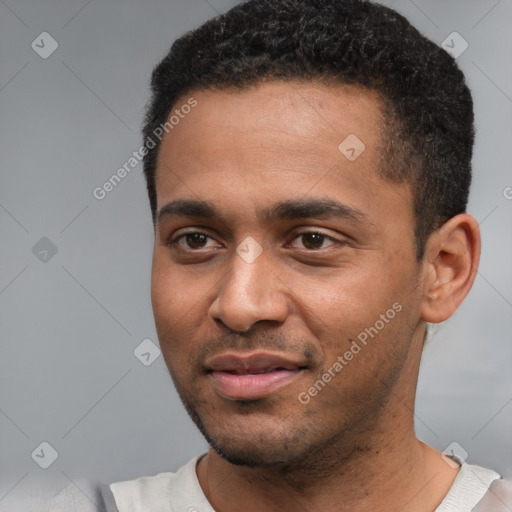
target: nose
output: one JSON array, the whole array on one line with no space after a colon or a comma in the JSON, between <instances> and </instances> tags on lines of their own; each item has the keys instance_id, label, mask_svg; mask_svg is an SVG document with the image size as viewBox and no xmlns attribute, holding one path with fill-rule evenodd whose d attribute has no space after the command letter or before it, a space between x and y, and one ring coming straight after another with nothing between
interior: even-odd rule
<instances>
[{"instance_id":1,"label":"nose","mask_svg":"<svg viewBox=\"0 0 512 512\"><path fill-rule=\"evenodd\" d=\"M288 315L289 307L286 291L286 285L277 275L276 271L270 267L268 259L263 252L255 261L247 262L237 254L233 255L233 260L227 274L221 279L216 299L212 304L209 311L210 316L216 320L221 322L230 329L237 332L248 332L254 324L261 321L269 321L283 323Z\"/></svg>"}]
</instances>

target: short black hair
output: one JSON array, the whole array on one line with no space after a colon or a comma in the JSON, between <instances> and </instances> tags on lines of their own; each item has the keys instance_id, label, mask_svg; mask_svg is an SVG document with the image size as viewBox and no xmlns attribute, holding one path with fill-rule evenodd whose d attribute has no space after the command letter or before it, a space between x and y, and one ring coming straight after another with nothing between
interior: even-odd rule
<instances>
[{"instance_id":1,"label":"short black hair","mask_svg":"<svg viewBox=\"0 0 512 512\"><path fill-rule=\"evenodd\" d=\"M197 89L247 88L269 80L318 80L333 84L348 84L375 91L380 99L384 118L382 161L379 171L382 177L398 183L408 183L413 187L416 254L419 260L423 257L425 244L430 234L450 218L466 210L471 178L471 163L474 134L473 102L462 72L447 52L421 34L402 15L387 7L366 0L249 0L214 18L176 40L167 55L153 71L151 83L152 96L147 109L143 133L146 141L166 121L177 100ZM160 140L144 157L144 170L154 223L156 215L156 194L155 175Z\"/></svg>"}]
</instances>

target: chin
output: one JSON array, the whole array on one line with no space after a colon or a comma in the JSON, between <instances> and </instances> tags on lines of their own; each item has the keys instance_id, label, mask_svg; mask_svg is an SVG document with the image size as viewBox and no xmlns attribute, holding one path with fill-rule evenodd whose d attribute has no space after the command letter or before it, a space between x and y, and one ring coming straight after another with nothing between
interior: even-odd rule
<instances>
[{"instance_id":1,"label":"chin","mask_svg":"<svg viewBox=\"0 0 512 512\"><path fill-rule=\"evenodd\" d=\"M214 421L208 416L201 418L194 410L193 420L209 444L219 456L233 465L251 467L282 467L299 464L310 456L316 446L326 441L326 433L316 430L314 426L303 423L301 427L297 429L298 421L272 418L267 415L249 415L244 417L232 418L222 421Z\"/></svg>"},{"instance_id":2,"label":"chin","mask_svg":"<svg viewBox=\"0 0 512 512\"><path fill-rule=\"evenodd\" d=\"M273 442L267 442L264 449L260 442L255 446L254 441L246 442L239 440L217 440L211 439L209 442L212 448L224 459L233 465L251 467L270 467L294 465L308 456L309 449L302 450L301 447L293 446L293 451L285 447L287 443Z\"/></svg>"}]
</instances>

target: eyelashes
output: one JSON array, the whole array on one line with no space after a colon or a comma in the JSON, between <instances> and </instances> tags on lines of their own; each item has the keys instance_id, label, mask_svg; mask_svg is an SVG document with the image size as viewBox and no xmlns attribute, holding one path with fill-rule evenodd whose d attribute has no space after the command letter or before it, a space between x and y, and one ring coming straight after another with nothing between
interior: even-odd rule
<instances>
[{"instance_id":1,"label":"eyelashes","mask_svg":"<svg viewBox=\"0 0 512 512\"><path fill-rule=\"evenodd\" d=\"M303 243L303 247L291 246L309 252L321 250L334 245L344 243L339 240L318 230L297 232L292 239L292 243L301 239ZM210 240L215 241L213 237L201 231L193 231L182 234L167 242L170 247L178 246L180 250L191 253L200 252L204 253L204 249L208 249L208 246L202 246ZM325 246L326 241L330 244ZM184 244L181 243L183 240Z\"/></svg>"}]
</instances>

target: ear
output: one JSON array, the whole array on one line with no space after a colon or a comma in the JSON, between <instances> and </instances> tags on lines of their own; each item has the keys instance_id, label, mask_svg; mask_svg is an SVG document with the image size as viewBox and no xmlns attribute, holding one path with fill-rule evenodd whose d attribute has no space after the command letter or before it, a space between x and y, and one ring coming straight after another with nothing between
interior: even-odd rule
<instances>
[{"instance_id":1,"label":"ear","mask_svg":"<svg viewBox=\"0 0 512 512\"><path fill-rule=\"evenodd\" d=\"M468 294L476 277L480 257L481 245L481 240L478 222L470 214L460 214L450 219L430 236L426 244L424 259L424 275L423 282L424 290L421 316L424 321L434 323L440 323L451 317Z\"/></svg>"}]
</instances>

